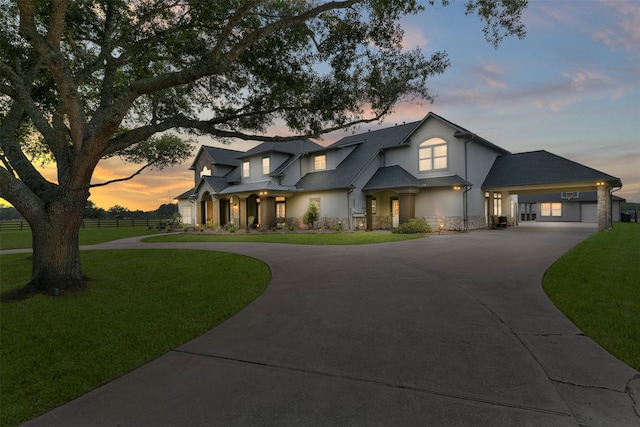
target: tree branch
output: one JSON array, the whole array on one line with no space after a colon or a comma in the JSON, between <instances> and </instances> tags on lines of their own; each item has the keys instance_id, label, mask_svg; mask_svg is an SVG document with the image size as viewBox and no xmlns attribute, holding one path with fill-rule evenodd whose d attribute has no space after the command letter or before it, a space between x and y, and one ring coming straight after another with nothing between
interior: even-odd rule
<instances>
[{"instance_id":1,"label":"tree branch","mask_svg":"<svg viewBox=\"0 0 640 427\"><path fill-rule=\"evenodd\" d=\"M77 87L65 63L65 59L60 50L58 32L62 31L65 23L66 1L54 2L49 28L48 39L43 38L38 31L35 19L35 6L30 0L17 0L20 11L20 32L43 61L58 86L65 113L69 115L70 130L75 149L80 150L84 139L86 119L83 106L79 96Z\"/></svg>"},{"instance_id":2,"label":"tree branch","mask_svg":"<svg viewBox=\"0 0 640 427\"><path fill-rule=\"evenodd\" d=\"M149 163L139 169L134 173L131 176L127 177L110 180L103 183L95 184L91 184L90 187L91 188L106 186L107 185L118 182L121 182L133 179L135 176L139 175L142 171L151 166L152 166L153 163Z\"/></svg>"},{"instance_id":3,"label":"tree branch","mask_svg":"<svg viewBox=\"0 0 640 427\"><path fill-rule=\"evenodd\" d=\"M349 0L347 1L335 1L322 4L296 16L283 19L268 25L259 30L250 33L246 36L227 53L224 60L214 56L211 52L195 64L182 70L136 81L130 85L130 91L124 95L121 101L124 105L130 105L139 96L171 87L184 84L192 83L205 76L220 73L228 68L244 52L259 41L265 39L280 30L301 24L329 10L346 9L363 0Z\"/></svg>"},{"instance_id":4,"label":"tree branch","mask_svg":"<svg viewBox=\"0 0 640 427\"><path fill-rule=\"evenodd\" d=\"M43 190L53 184L44 179L24 153L16 137L24 112L23 108L18 103L14 103L9 111L0 125L0 147L6 159L10 163L11 167L6 169L17 174L20 179L25 182L36 191Z\"/></svg>"}]
</instances>

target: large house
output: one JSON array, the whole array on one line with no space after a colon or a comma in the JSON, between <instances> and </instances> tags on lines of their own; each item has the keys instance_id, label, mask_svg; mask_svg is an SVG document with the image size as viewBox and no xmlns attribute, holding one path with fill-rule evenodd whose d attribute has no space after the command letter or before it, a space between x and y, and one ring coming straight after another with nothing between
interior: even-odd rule
<instances>
[{"instance_id":1,"label":"large house","mask_svg":"<svg viewBox=\"0 0 640 427\"><path fill-rule=\"evenodd\" d=\"M518 220L518 194L597 191L599 229L611 228L611 190L622 185L620 179L544 151L514 154L433 113L419 121L348 136L327 147L305 140L282 142L265 142L246 152L206 146L199 150L190 168L194 173L194 188L178 196L179 209L185 224L218 228L230 223L240 228L289 226L302 227L304 214L313 201L320 207L318 227L334 227L338 224L347 229L390 229L414 218L425 219L433 229L462 230L491 227L498 218L510 225Z\"/></svg>"}]
</instances>

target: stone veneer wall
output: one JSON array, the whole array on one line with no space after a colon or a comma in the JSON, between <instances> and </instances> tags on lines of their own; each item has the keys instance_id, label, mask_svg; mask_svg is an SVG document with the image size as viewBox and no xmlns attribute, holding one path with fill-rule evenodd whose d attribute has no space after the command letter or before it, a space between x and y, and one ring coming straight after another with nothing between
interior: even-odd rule
<instances>
[{"instance_id":1,"label":"stone veneer wall","mask_svg":"<svg viewBox=\"0 0 640 427\"><path fill-rule=\"evenodd\" d=\"M339 217L322 217L314 223L313 229L334 229L340 223L343 229L349 229L349 222L347 218ZM286 217L285 222L286 226L292 226L296 228L302 229L306 229L307 225L303 223L303 219L300 217ZM355 220L352 225L352 229L357 229L358 224ZM364 218L361 222L365 223Z\"/></svg>"},{"instance_id":2,"label":"stone veneer wall","mask_svg":"<svg viewBox=\"0 0 640 427\"><path fill-rule=\"evenodd\" d=\"M422 217L431 227L434 232L439 230L439 224L442 223L442 230L449 231L462 231L464 228L463 216L440 216L426 216ZM366 229L366 222L365 218L353 218L352 223L350 228L348 218L338 217L321 217L314 225L314 229L334 229L341 222L343 229L349 229L356 230L360 228L358 224L363 223L363 229ZM391 223L391 216L373 215L372 220L374 230L389 230L392 228ZM468 219L468 230L487 228L484 216L470 216ZM300 229L304 229L308 227L302 222L302 217L287 217L285 220L285 226L293 226Z\"/></svg>"},{"instance_id":3,"label":"stone veneer wall","mask_svg":"<svg viewBox=\"0 0 640 427\"><path fill-rule=\"evenodd\" d=\"M447 231L462 231L464 228L464 220L463 216L426 216L422 218L431 226L433 231L437 231L440 229ZM486 224L484 216L470 216L468 219L467 230L477 229L486 228Z\"/></svg>"},{"instance_id":4,"label":"stone veneer wall","mask_svg":"<svg viewBox=\"0 0 640 427\"><path fill-rule=\"evenodd\" d=\"M382 216L384 215L373 215L372 218L372 229L375 230L388 230L392 228L392 219L390 215Z\"/></svg>"}]
</instances>

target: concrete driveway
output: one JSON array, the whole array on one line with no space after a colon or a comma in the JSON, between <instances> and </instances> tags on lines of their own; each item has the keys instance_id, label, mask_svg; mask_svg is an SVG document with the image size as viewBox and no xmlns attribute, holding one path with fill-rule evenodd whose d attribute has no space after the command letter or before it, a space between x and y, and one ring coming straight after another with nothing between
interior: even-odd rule
<instances>
[{"instance_id":1,"label":"concrete driveway","mask_svg":"<svg viewBox=\"0 0 640 427\"><path fill-rule=\"evenodd\" d=\"M30 422L28 426L144 426L381 425L460 426L640 426L640 374L607 353L568 321L545 296L540 283L545 270L563 253L595 232L594 226L541 227L537 225L432 237L413 241L361 246L305 246L238 243L198 244L140 244L134 239L94 246L98 248L174 247L229 251L248 255L269 263L274 277L265 293L236 316L197 339L120 378Z\"/></svg>"}]
</instances>

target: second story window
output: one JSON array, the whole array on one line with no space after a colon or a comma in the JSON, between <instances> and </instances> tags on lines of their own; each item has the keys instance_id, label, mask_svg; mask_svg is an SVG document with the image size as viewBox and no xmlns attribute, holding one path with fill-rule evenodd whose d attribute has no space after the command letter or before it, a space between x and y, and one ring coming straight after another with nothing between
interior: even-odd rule
<instances>
[{"instance_id":1,"label":"second story window","mask_svg":"<svg viewBox=\"0 0 640 427\"><path fill-rule=\"evenodd\" d=\"M248 161L244 161L242 164L242 177L246 178L250 177L250 162Z\"/></svg>"},{"instance_id":2,"label":"second story window","mask_svg":"<svg viewBox=\"0 0 640 427\"><path fill-rule=\"evenodd\" d=\"M322 154L324 155L316 155L314 158L314 170L318 171L319 170L326 170L326 154Z\"/></svg>"},{"instance_id":3,"label":"second story window","mask_svg":"<svg viewBox=\"0 0 640 427\"><path fill-rule=\"evenodd\" d=\"M445 140L438 138L432 138L419 145L419 171L423 172L428 171L444 169L448 168L448 147Z\"/></svg>"},{"instance_id":4,"label":"second story window","mask_svg":"<svg viewBox=\"0 0 640 427\"><path fill-rule=\"evenodd\" d=\"M269 175L270 171L270 159L269 157L266 157L262 158L262 174L265 175Z\"/></svg>"}]
</instances>

